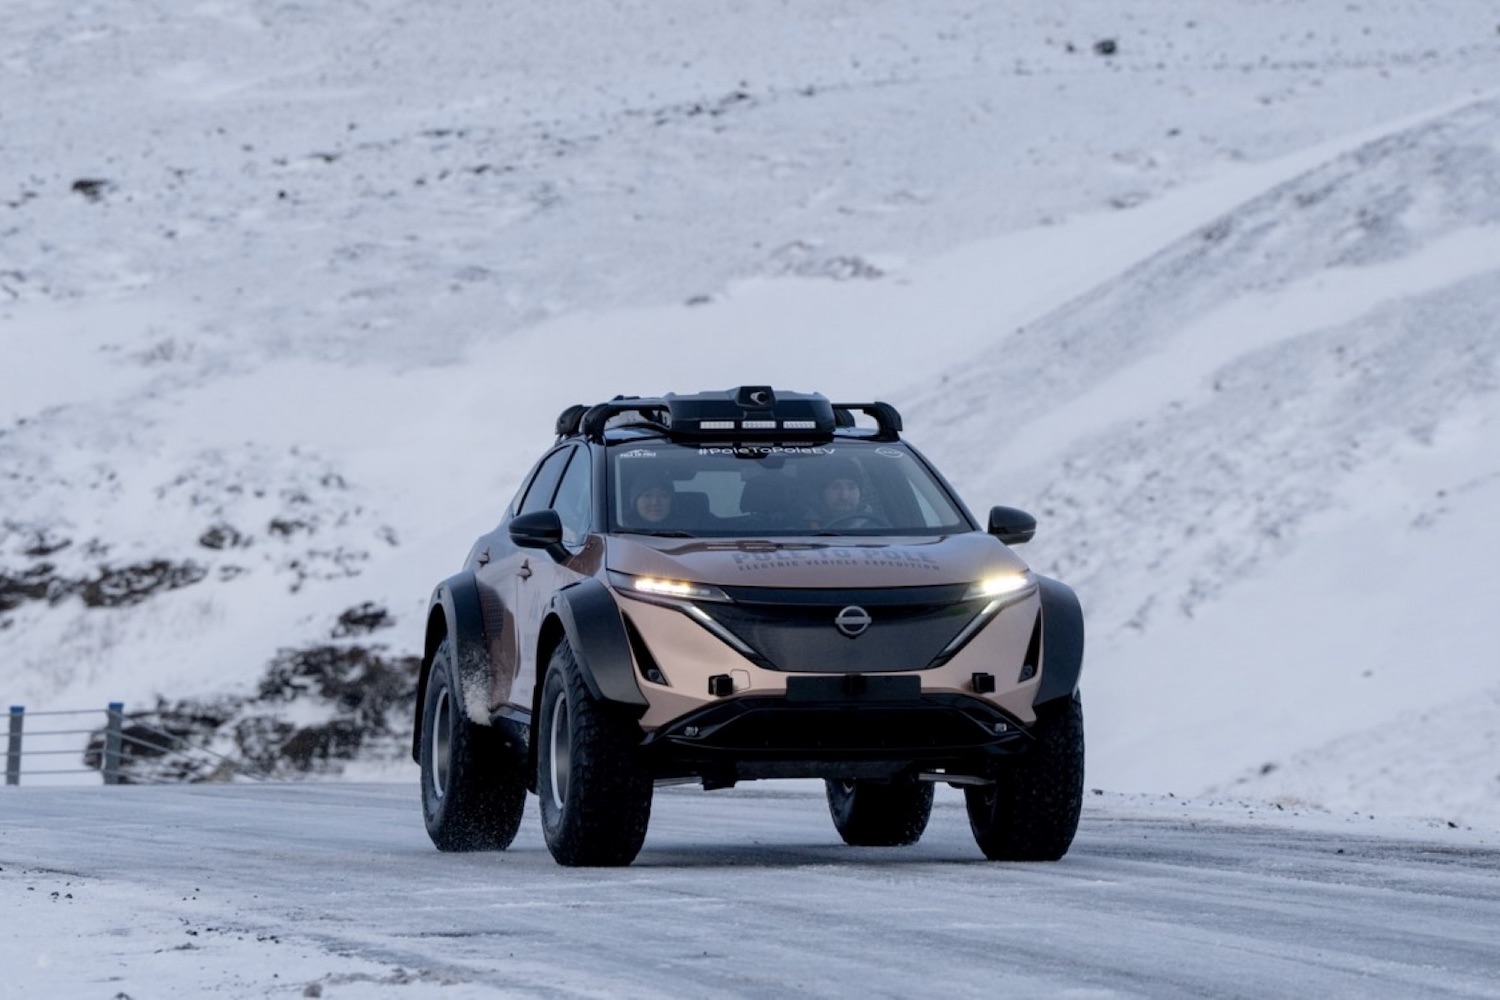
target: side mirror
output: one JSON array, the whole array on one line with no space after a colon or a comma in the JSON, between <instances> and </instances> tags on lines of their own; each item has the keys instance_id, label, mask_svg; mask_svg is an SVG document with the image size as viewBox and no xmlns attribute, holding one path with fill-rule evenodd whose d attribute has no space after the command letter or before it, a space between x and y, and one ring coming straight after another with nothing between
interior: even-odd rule
<instances>
[{"instance_id":1,"label":"side mirror","mask_svg":"<svg viewBox=\"0 0 1500 1000\"><path fill-rule=\"evenodd\" d=\"M1037 524L1035 517L1024 511L1015 508L1003 506L996 506L991 509L989 516L988 533L996 537L1005 545L1017 545L1030 541L1034 536Z\"/></svg>"},{"instance_id":2,"label":"side mirror","mask_svg":"<svg viewBox=\"0 0 1500 1000\"><path fill-rule=\"evenodd\" d=\"M563 529L559 514L553 509L542 509L519 515L510 522L508 531L511 539L518 547L543 549L555 560L560 561L569 555L562 543Z\"/></svg>"}]
</instances>

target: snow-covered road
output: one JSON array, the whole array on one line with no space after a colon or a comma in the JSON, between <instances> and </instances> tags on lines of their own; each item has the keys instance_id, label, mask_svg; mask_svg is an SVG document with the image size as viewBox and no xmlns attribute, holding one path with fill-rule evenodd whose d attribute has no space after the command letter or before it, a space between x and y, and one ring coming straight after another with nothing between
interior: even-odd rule
<instances>
[{"instance_id":1,"label":"snow-covered road","mask_svg":"<svg viewBox=\"0 0 1500 1000\"><path fill-rule=\"evenodd\" d=\"M0 953L7 997L301 996L346 997L643 996L1500 997L1500 837L1421 822L1300 812L1290 807L1090 794L1075 849L1057 865L984 863L970 838L960 795L943 787L926 837L912 849L852 849L838 842L817 784L783 782L707 794L683 787L658 790L650 837L636 865L618 870L563 869L551 862L532 814L505 854L443 855L427 843L411 785L331 784L5 789L0 796Z\"/></svg>"}]
</instances>

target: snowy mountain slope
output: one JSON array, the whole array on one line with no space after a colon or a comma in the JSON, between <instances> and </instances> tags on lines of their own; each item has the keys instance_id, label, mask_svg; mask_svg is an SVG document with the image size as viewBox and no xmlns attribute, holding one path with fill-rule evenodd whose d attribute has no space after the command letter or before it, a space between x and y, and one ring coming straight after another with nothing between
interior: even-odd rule
<instances>
[{"instance_id":1,"label":"snowy mountain slope","mask_svg":"<svg viewBox=\"0 0 1500 1000\"><path fill-rule=\"evenodd\" d=\"M927 408L962 440L983 432L976 399L1005 398L1023 419L992 449L965 452L968 492L1010 497L1035 509L1049 527L1035 548L1088 598L1097 644L1089 693L1106 708L1093 727L1094 780L1160 789L1195 785L1202 761L1153 753L1163 736L1141 717L1110 711L1122 702L1168 714L1210 760L1255 766L1284 757L1310 729L1346 737L1379 723L1362 741L1379 749L1386 733L1416 726L1429 736L1432 708L1492 684L1494 565L1500 546L1484 515L1500 501L1500 342L1493 325L1500 294L1500 106L1487 100L1436 120L1388 135L1266 193L995 347L990 360L950 379ZM1450 758L1431 746L1423 757L1446 761L1468 809L1494 816L1500 781L1469 766L1474 755L1500 756L1492 725L1458 737L1469 749ZM1369 774L1358 798L1399 803L1405 785L1388 774ZM1296 788L1295 765L1279 784Z\"/></svg>"},{"instance_id":2,"label":"snowy mountain slope","mask_svg":"<svg viewBox=\"0 0 1500 1000\"><path fill-rule=\"evenodd\" d=\"M1492 86L1493 12L1483 3L1452 3L1440 19L1418 2L1315 8L1276 24L1259 24L1259 5L1227 5L1217 12L1160 0L1119 13L1103 3L1039 12L949 2L925 5L810 3L790 17L717 2L678 12L646 4L589 3L561 12L451 0L408 12L400 2L299 9L229 0L184 12L146 0L60 14L45 4L12 3L6 47L8 200L13 209L11 295L47 299L147 290L214 305L200 321L234 337L227 345L189 324L196 348L261 346L323 357L459 359L463 346L563 310L683 299L716 290L730 275L848 273L854 256L874 251L924 254L1075 212L1139 202L1233 162L1278 155ZM1116 55L1094 56L1094 42L1116 39ZM413 339L413 319L446 337Z\"/></svg>"},{"instance_id":3,"label":"snowy mountain slope","mask_svg":"<svg viewBox=\"0 0 1500 1000\"><path fill-rule=\"evenodd\" d=\"M807 4L775 16L738 5L579 4L565 12L465 2L278 7L228 0L190 10L135 0L104 9L11 3L1 55L0 278L0 693L32 708L253 691L279 651L331 642L341 613L376 601L397 624L359 640L409 654L425 595L502 506L565 404L612 395L763 381L900 404L916 441L953 475L971 504L1021 503L1043 516L1033 557L1079 585L1091 608L1091 780L1122 788L1201 788L1397 715L1490 684L1483 598L1492 506L1496 170L1496 24L1487 4L1300 5L1269 19L1262 4L1074 4L1042 12L966 4ZM1331 710L1355 671L1377 694ZM1401 680L1420 661L1425 684Z\"/></svg>"},{"instance_id":4,"label":"snowy mountain slope","mask_svg":"<svg viewBox=\"0 0 1500 1000\"><path fill-rule=\"evenodd\" d=\"M1040 465L1065 466L1036 502L1065 518L1060 536L1079 545L1092 541L1078 526L1107 493L1124 523L1141 525L1114 543L1134 545L1120 563L1160 558L1204 530L1211 514L1216 530L1200 541L1220 549L1226 569L1249 563L1256 548L1275 543L1300 516L1326 507L1341 481L1373 462L1387 463L1402 444L1432 445L1439 426L1473 407L1490 412L1497 373L1491 309L1500 286L1500 149L1495 142L1500 106L1488 101L1448 119L1374 144L1254 200L990 350L990 360L945 383L928 416L969 440L983 436L988 415L981 403L998 396L1020 417L993 451L971 450L963 462L1000 484ZM1094 571L1090 555L1075 549L1054 555L1059 569L1079 578ZM1211 579L1189 585L1176 601L1189 611ZM1069 450L1088 454L1076 469L1067 465Z\"/></svg>"}]
</instances>

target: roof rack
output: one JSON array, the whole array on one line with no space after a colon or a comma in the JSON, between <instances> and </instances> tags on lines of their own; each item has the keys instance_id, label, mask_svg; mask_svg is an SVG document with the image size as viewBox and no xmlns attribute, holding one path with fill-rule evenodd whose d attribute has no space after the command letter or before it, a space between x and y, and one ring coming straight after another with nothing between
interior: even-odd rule
<instances>
[{"instance_id":1,"label":"roof rack","mask_svg":"<svg viewBox=\"0 0 1500 1000\"><path fill-rule=\"evenodd\" d=\"M676 440L723 443L751 442L804 443L826 443L838 430L854 428L856 411L875 418L877 428L871 439L886 441L898 440L903 421L893 405L884 402L831 404L822 394L778 391L768 386L744 386L721 391L682 395L669 393L661 397L618 396L610 401L589 406L577 403L561 412L555 426L560 439L578 434L602 442L606 428L621 415L636 414L635 426L645 425Z\"/></svg>"},{"instance_id":2,"label":"roof rack","mask_svg":"<svg viewBox=\"0 0 1500 1000\"><path fill-rule=\"evenodd\" d=\"M885 441L896 441L903 428L902 417L892 404L876 401L868 403L839 403L833 404L836 419L839 427L855 427L854 412L862 412L875 419L877 426L875 439Z\"/></svg>"},{"instance_id":3,"label":"roof rack","mask_svg":"<svg viewBox=\"0 0 1500 1000\"><path fill-rule=\"evenodd\" d=\"M556 420L555 431L560 439L576 435L579 431L580 422L588 407L584 404L573 404L562 411Z\"/></svg>"},{"instance_id":4,"label":"roof rack","mask_svg":"<svg viewBox=\"0 0 1500 1000\"><path fill-rule=\"evenodd\" d=\"M635 413L641 417L640 422L664 431L668 430L667 410L664 399L618 396L612 400L589 407L579 415L578 430L587 437L602 440L604 430L611 419L622 414Z\"/></svg>"}]
</instances>

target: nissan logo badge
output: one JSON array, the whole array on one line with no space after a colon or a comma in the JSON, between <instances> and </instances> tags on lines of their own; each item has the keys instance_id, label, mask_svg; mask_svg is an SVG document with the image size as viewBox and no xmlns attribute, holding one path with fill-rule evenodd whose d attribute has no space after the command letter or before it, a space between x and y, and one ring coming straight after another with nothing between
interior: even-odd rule
<instances>
[{"instance_id":1,"label":"nissan logo badge","mask_svg":"<svg viewBox=\"0 0 1500 1000\"><path fill-rule=\"evenodd\" d=\"M872 618L866 610L857 606L849 606L842 609L835 618L835 625L843 634L851 638L858 636L868 629L872 622Z\"/></svg>"}]
</instances>

